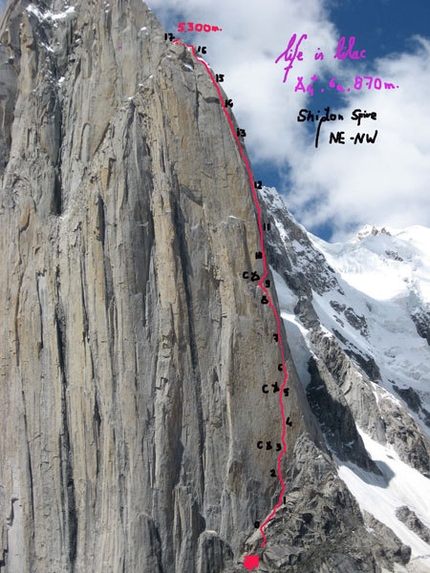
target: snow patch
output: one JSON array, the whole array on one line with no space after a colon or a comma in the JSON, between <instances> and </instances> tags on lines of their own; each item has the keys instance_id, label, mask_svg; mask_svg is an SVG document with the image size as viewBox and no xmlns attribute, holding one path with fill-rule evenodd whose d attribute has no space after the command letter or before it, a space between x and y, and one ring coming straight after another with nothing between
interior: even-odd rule
<instances>
[{"instance_id":1,"label":"snow patch","mask_svg":"<svg viewBox=\"0 0 430 573\"><path fill-rule=\"evenodd\" d=\"M41 42L42 47L43 47L48 51L52 53L54 52L53 48L47 44L43 42Z\"/></svg>"},{"instance_id":2,"label":"snow patch","mask_svg":"<svg viewBox=\"0 0 430 573\"><path fill-rule=\"evenodd\" d=\"M309 331L305 329L294 313L294 309L298 301L297 297L286 284L282 277L272 268L271 269L273 278L281 312L281 315L287 335L287 340L292 352L295 367L301 381L305 388L310 382L310 375L308 371L308 362L312 355L309 349L310 344L309 335Z\"/></svg>"},{"instance_id":3,"label":"snow patch","mask_svg":"<svg viewBox=\"0 0 430 573\"><path fill-rule=\"evenodd\" d=\"M370 513L377 519L389 527L400 538L402 542L411 547L413 558L424 558L430 554L430 545L426 543L397 518L395 514L396 509L404 505L408 506L426 526L430 528L430 481L419 472L401 461L392 447L379 444L362 431L359 431L367 451L384 475L382 477L365 471L354 464L337 460L339 477L343 480L359 504L360 508Z\"/></svg>"},{"instance_id":4,"label":"snow patch","mask_svg":"<svg viewBox=\"0 0 430 573\"><path fill-rule=\"evenodd\" d=\"M27 6L26 11L34 15L41 21L45 20L50 21L55 21L67 18L68 15L75 12L75 8L72 6L68 7L65 11L57 13L51 11L41 12L35 5L31 4Z\"/></svg>"},{"instance_id":5,"label":"snow patch","mask_svg":"<svg viewBox=\"0 0 430 573\"><path fill-rule=\"evenodd\" d=\"M48 12L48 18L50 18L55 21L56 20L67 18L68 15L74 13L76 9L72 6L68 7L64 12L56 13Z\"/></svg>"}]
</instances>

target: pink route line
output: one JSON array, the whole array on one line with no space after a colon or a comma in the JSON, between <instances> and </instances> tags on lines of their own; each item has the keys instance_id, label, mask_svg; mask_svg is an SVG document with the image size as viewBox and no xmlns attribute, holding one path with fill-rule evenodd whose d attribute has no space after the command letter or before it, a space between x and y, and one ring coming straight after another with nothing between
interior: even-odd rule
<instances>
[{"instance_id":1,"label":"pink route line","mask_svg":"<svg viewBox=\"0 0 430 573\"><path fill-rule=\"evenodd\" d=\"M263 540L261 547L265 546L267 542L267 538L264 530L275 515L282 504L283 497L286 490L285 482L282 473L281 465L282 459L286 453L287 449L286 438L286 422L285 411L283 403L283 390L287 385L288 375L286 364L281 331L281 321L268 290L263 284L268 274L267 259L264 246L264 240L261 211L256 190L254 184L254 180L249 162L244 152L242 144L237 134L232 120L227 110L220 88L213 75L207 63L202 59L198 57L194 46L186 44L177 39L172 42L191 48L194 58L202 64L203 64L211 80L217 91L222 107L224 113L230 126L233 136L237 142L240 154L247 169L251 191L257 212L257 219L258 223L264 273L257 286L264 292L268 300L268 303L274 314L277 326L278 339L281 352L284 375L279 395L279 404L281 412L282 424L282 434L281 439L283 447L278 456L277 463L278 476L281 484L281 489L277 503L273 508L270 514L260 526L260 530Z\"/></svg>"}]
</instances>

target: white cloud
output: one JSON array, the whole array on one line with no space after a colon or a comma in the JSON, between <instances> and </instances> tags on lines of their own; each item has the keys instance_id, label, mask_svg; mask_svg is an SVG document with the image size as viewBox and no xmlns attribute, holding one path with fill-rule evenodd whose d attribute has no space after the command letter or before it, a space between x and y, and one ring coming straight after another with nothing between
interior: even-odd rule
<instances>
[{"instance_id":1,"label":"white cloud","mask_svg":"<svg viewBox=\"0 0 430 573\"><path fill-rule=\"evenodd\" d=\"M176 34L178 13L185 21L201 22L220 26L224 31L199 35L192 39L208 46L207 59L214 71L224 73L226 77L223 87L234 102L234 113L239 123L245 127L248 134L246 144L254 160L272 160L281 163L286 161L290 149L301 132L297 129L296 112L304 99L303 95L293 92L298 73L309 79L315 69L313 55L319 46L335 53L334 27L327 19L320 0L273 0L269 3L255 0L218 0L214 2L207 0L191 0L185 5L178 0L152 0L151 7L164 23L169 22L169 31ZM307 34L309 38L302 43L304 61L296 63L285 85L283 82L285 62L275 64L275 60L286 48L289 40L294 33L298 35ZM186 40L190 37L184 34L180 36ZM335 62L331 60L330 65L335 68Z\"/></svg>"},{"instance_id":2,"label":"white cloud","mask_svg":"<svg viewBox=\"0 0 430 573\"><path fill-rule=\"evenodd\" d=\"M213 70L226 76L223 86L227 94L234 102L234 112L240 126L247 130L246 144L253 161L265 161L283 171L288 165L291 189L287 200L299 221L311 229L324 224L332 225L336 237L340 238L354 226L369 223L402 227L414 224L430 225L429 193L430 182L430 99L426 86L430 86L429 42L418 38L415 53L377 60L371 70L359 63L332 59L340 34L329 20L322 0L273 0L269 2L254 0L187 0L152 0L149 4L170 32L176 33L178 19L220 26L223 31L181 37L208 47L207 59ZM312 99L294 91L298 76L303 76L306 85L314 73L328 81L334 75L345 87L356 74L372 75L400 86L397 90L371 90L351 91L344 109L331 109L337 113L343 113L346 121L327 123L321 127L320 147L315 151L313 140L304 124L296 121L299 108L313 109ZM309 36L302 43L304 61L295 63L286 83L282 83L285 63L274 61L285 49L293 33ZM375 144L327 144L330 131L344 130L348 135L368 131L372 136L375 129L379 131ZM377 122L366 119L358 129L349 118L354 108L378 112ZM319 46L325 53L325 61L314 61L314 54Z\"/></svg>"},{"instance_id":3,"label":"white cloud","mask_svg":"<svg viewBox=\"0 0 430 573\"><path fill-rule=\"evenodd\" d=\"M403 54L396 58L376 60L373 77L390 78L399 89L392 91L361 90L353 95L345 108L339 111L347 118L355 108L377 112L378 121L364 120L360 128L354 129L354 123L350 121L341 127L354 135L357 131L373 133L378 128L378 137L375 144L354 145L348 142L344 145L327 145L327 135L332 124L324 126L326 141L316 152L308 152L307 169L303 170L302 159L293 151L289 158L293 165L292 174L295 187L289 199L300 220L310 227L331 221L336 233L336 238L341 239L352 222L360 226L366 223L381 224L403 227L415 224L430 225L430 100L424 86L430 85L430 42L417 38L417 48L415 54ZM305 207L308 203L315 204L319 199L323 199L322 209L309 210Z\"/></svg>"}]
</instances>

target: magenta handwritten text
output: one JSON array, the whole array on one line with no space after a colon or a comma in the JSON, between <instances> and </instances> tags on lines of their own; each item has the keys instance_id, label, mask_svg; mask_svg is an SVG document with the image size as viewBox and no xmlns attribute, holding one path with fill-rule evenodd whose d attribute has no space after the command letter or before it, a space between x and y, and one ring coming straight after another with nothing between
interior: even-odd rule
<instances>
[{"instance_id":1,"label":"magenta handwritten text","mask_svg":"<svg viewBox=\"0 0 430 573\"><path fill-rule=\"evenodd\" d=\"M298 51L302 41L307 39L307 34L302 34L296 45L297 36L298 35L294 34L290 39L286 49L281 53L275 61L277 64L283 57L285 62L289 62L287 66L284 68L285 72L283 82L284 84L287 80L289 71L291 70L294 64L295 60L303 61L303 51Z\"/></svg>"},{"instance_id":2,"label":"magenta handwritten text","mask_svg":"<svg viewBox=\"0 0 430 573\"><path fill-rule=\"evenodd\" d=\"M348 57L353 60L364 59L366 58L366 50L361 50L360 52L357 50L353 50L356 38L353 36L350 37L348 43L348 47L345 51L345 47L346 39L343 35L339 40L337 47L336 53L333 57L338 59L343 60L347 59Z\"/></svg>"}]
</instances>

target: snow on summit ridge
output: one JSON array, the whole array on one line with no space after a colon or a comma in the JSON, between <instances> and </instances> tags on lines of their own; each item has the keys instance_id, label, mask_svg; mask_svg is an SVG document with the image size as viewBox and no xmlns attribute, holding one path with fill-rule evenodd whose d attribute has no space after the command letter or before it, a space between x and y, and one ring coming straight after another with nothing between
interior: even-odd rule
<instances>
[{"instance_id":1,"label":"snow on summit ridge","mask_svg":"<svg viewBox=\"0 0 430 573\"><path fill-rule=\"evenodd\" d=\"M354 240L360 240L370 235L375 236L381 234L391 235L391 233L384 227L379 228L373 225L365 225L357 234Z\"/></svg>"},{"instance_id":2,"label":"snow on summit ridge","mask_svg":"<svg viewBox=\"0 0 430 573\"><path fill-rule=\"evenodd\" d=\"M417 225L401 230L384 227L380 228L365 226L354 239L344 243L328 243L311 234L309 236L312 242L321 253L323 253L330 265L352 286L378 300L389 300L398 297L406 297L413 292L424 305L430 303L430 229Z\"/></svg>"}]
</instances>

